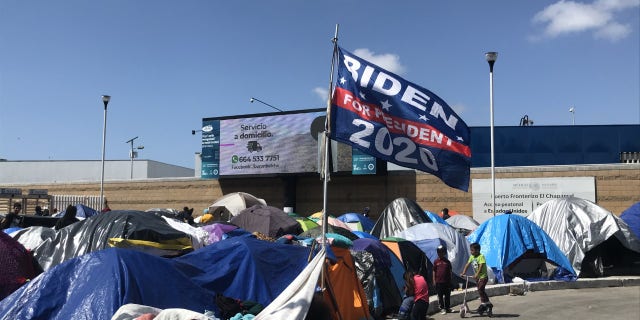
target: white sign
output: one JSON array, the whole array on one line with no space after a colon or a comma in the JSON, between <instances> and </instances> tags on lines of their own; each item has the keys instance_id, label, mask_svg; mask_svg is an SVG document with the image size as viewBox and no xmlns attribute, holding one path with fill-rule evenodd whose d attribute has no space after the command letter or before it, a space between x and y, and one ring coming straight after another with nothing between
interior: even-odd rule
<instances>
[{"instance_id":1,"label":"white sign","mask_svg":"<svg viewBox=\"0 0 640 320\"><path fill-rule=\"evenodd\" d=\"M539 206L550 200L572 196L595 202L595 177L557 177L552 178L529 178L495 179L495 206L496 214L501 214L507 211L524 216L526 216ZM473 218L481 223L494 216L491 192L491 179L472 179Z\"/></svg>"}]
</instances>

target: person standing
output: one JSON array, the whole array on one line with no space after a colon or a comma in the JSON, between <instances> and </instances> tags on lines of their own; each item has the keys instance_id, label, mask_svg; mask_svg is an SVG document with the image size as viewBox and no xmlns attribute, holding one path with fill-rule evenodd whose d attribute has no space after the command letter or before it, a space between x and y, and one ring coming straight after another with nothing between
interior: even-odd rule
<instances>
[{"instance_id":1,"label":"person standing","mask_svg":"<svg viewBox=\"0 0 640 320\"><path fill-rule=\"evenodd\" d=\"M449 210L448 208L443 208L441 212L442 214L442 218L445 220L447 220L449 217L450 219Z\"/></svg>"},{"instance_id":2,"label":"person standing","mask_svg":"<svg viewBox=\"0 0 640 320\"><path fill-rule=\"evenodd\" d=\"M485 310L491 316L493 307L485 290L486 285L488 281L488 274L487 270L486 259L484 255L480 253L481 248L480 244L476 242L471 244L470 247L471 255L463 270L462 274L465 275L468 268L471 264L475 271L473 276L477 284L477 290L481 304L478 309L478 312L483 313Z\"/></svg>"},{"instance_id":3,"label":"person standing","mask_svg":"<svg viewBox=\"0 0 640 320\"><path fill-rule=\"evenodd\" d=\"M9 228L13 227L17 225L17 219L19 214L20 214L22 207L20 203L16 201L13 205L13 211L6 214L6 215L0 222L0 230Z\"/></svg>"},{"instance_id":4,"label":"person standing","mask_svg":"<svg viewBox=\"0 0 640 320\"><path fill-rule=\"evenodd\" d=\"M103 213L110 212L111 210L108 204L108 202L106 198L104 200L104 206L102 210L101 209L101 213Z\"/></svg>"},{"instance_id":5,"label":"person standing","mask_svg":"<svg viewBox=\"0 0 640 320\"><path fill-rule=\"evenodd\" d=\"M428 285L426 279L422 275L418 274L414 274L413 278L415 287L414 296L414 305L411 311L411 320L426 320L429 304L429 296Z\"/></svg>"},{"instance_id":6,"label":"person standing","mask_svg":"<svg viewBox=\"0 0 640 320\"><path fill-rule=\"evenodd\" d=\"M441 245L436 249L438 257L433 264L433 282L435 285L438 298L439 306L441 310L441 314L451 313L450 304L450 297L452 286L451 284L452 280L452 265L446 256L447 252L446 248Z\"/></svg>"},{"instance_id":7,"label":"person standing","mask_svg":"<svg viewBox=\"0 0 640 320\"><path fill-rule=\"evenodd\" d=\"M77 210L76 206L70 205L66 208L66 209L64 214L62 218L59 219L56 223L54 227L55 230L59 230L80 220L76 217Z\"/></svg>"}]
</instances>

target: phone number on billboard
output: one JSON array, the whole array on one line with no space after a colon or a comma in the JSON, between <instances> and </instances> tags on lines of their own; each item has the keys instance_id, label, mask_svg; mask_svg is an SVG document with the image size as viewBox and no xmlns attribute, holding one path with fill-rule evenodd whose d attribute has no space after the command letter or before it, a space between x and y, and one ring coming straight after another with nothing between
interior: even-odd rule
<instances>
[{"instance_id":1,"label":"phone number on billboard","mask_svg":"<svg viewBox=\"0 0 640 320\"><path fill-rule=\"evenodd\" d=\"M233 163L257 162L266 162L279 161L279 155L275 154L277 155L254 156L241 156L233 155L231 161Z\"/></svg>"}]
</instances>

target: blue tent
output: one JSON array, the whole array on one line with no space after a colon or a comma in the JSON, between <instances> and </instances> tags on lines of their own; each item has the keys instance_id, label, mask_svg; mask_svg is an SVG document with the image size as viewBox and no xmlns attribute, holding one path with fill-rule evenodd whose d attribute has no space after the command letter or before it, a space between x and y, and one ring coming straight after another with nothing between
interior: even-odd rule
<instances>
[{"instance_id":1,"label":"blue tent","mask_svg":"<svg viewBox=\"0 0 640 320\"><path fill-rule=\"evenodd\" d=\"M0 302L0 319L109 319L120 306L129 303L141 304L161 308L183 308L199 312L216 309L214 298L216 293L240 300L252 300L266 306L291 283L307 264L309 248L274 243L258 240L248 235L227 239L197 250L187 255L172 259L163 258L132 250L112 248L93 252L67 261L47 271Z\"/></svg>"},{"instance_id":2,"label":"blue tent","mask_svg":"<svg viewBox=\"0 0 640 320\"><path fill-rule=\"evenodd\" d=\"M531 281L552 279L556 280L573 281L578 277L568 259L549 236L537 225L527 218L518 215L504 214L493 217L486 221L467 237L470 243L478 242L481 246L481 253L486 256L487 266L492 268L499 282L511 282L512 278L516 276ZM549 265L544 262L550 262L554 265Z\"/></svg>"},{"instance_id":3,"label":"blue tent","mask_svg":"<svg viewBox=\"0 0 640 320\"><path fill-rule=\"evenodd\" d=\"M351 223L360 223L362 227L364 232L369 232L372 230L375 223L370 219L362 214L358 213L346 213L336 218L339 220L348 224Z\"/></svg>"},{"instance_id":4,"label":"blue tent","mask_svg":"<svg viewBox=\"0 0 640 320\"><path fill-rule=\"evenodd\" d=\"M76 204L75 207L77 208L76 217L81 218L88 218L98 214L98 211L85 205L81 204ZM61 217L65 214L66 210L63 210L53 215L53 217Z\"/></svg>"},{"instance_id":5,"label":"blue tent","mask_svg":"<svg viewBox=\"0 0 640 320\"><path fill-rule=\"evenodd\" d=\"M636 237L640 239L640 202L636 202L636 203L621 213L620 218L628 225L631 230L636 236Z\"/></svg>"}]
</instances>

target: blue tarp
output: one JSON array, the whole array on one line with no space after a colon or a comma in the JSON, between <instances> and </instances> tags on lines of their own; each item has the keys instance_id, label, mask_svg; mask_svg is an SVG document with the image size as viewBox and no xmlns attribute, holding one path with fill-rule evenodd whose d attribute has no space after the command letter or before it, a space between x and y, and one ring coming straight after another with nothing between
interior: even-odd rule
<instances>
[{"instance_id":1,"label":"blue tarp","mask_svg":"<svg viewBox=\"0 0 640 320\"><path fill-rule=\"evenodd\" d=\"M620 218L628 225L631 230L636 236L640 240L640 202L636 202L636 203L621 213Z\"/></svg>"},{"instance_id":2,"label":"blue tarp","mask_svg":"<svg viewBox=\"0 0 640 320\"><path fill-rule=\"evenodd\" d=\"M434 213L427 210L424 210L425 214L429 219L435 223L443 224L445 225L449 225L445 220L438 215Z\"/></svg>"},{"instance_id":3,"label":"blue tarp","mask_svg":"<svg viewBox=\"0 0 640 320\"><path fill-rule=\"evenodd\" d=\"M520 258L527 252L544 255L546 259L558 266L551 278L557 280L572 281L577 278L574 270L568 259L549 236L537 225L527 218L518 215L508 214L503 214L494 217L484 222L472 233L467 238L470 243L478 242L481 246L481 252L486 258L487 266L492 268L499 282L511 282L504 272L510 265Z\"/></svg>"},{"instance_id":4,"label":"blue tarp","mask_svg":"<svg viewBox=\"0 0 640 320\"><path fill-rule=\"evenodd\" d=\"M178 258L171 259L158 257L132 250L112 248L93 252L67 261L47 271L0 302L0 319L109 319L120 306L129 303L141 304L161 308L184 308L199 312L216 309L214 302L216 292L235 299L256 301L266 306L291 283L307 264L309 248L261 241L249 236L240 236L221 241Z\"/></svg>"},{"instance_id":5,"label":"blue tarp","mask_svg":"<svg viewBox=\"0 0 640 320\"><path fill-rule=\"evenodd\" d=\"M76 213L76 217L81 218L88 218L98 214L98 211L82 204L76 204L77 211ZM66 210L63 210L53 215L53 217L61 217L65 214Z\"/></svg>"}]
</instances>

